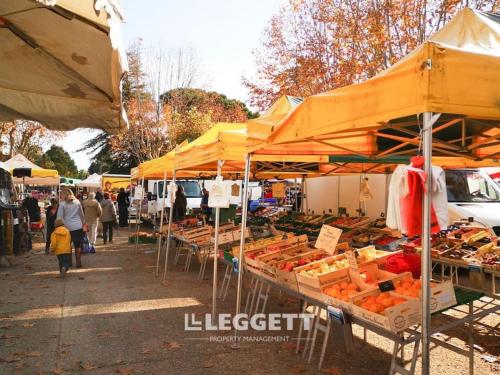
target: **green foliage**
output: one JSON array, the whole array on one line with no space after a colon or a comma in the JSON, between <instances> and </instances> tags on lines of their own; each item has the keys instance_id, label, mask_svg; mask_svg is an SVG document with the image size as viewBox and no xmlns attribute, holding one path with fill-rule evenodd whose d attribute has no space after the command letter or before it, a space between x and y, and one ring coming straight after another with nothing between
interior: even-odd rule
<instances>
[{"instance_id":1,"label":"green foliage","mask_svg":"<svg viewBox=\"0 0 500 375\"><path fill-rule=\"evenodd\" d=\"M45 152L43 158L45 159L45 163L49 163L48 159L54 164L54 169L58 170L59 174L63 176L72 177L77 176L78 172L77 166L74 161L69 154L61 147L56 145L52 145L50 149Z\"/></svg>"}]
</instances>

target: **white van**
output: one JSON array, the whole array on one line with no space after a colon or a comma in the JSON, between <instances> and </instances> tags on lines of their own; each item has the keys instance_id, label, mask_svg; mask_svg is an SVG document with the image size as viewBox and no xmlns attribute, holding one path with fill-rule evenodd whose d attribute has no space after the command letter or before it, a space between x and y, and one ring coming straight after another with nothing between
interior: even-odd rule
<instances>
[{"instance_id":1,"label":"white van","mask_svg":"<svg viewBox=\"0 0 500 375\"><path fill-rule=\"evenodd\" d=\"M446 170L446 180L448 196L450 222L465 219L469 219L480 225L492 228L495 233L500 236L500 186L496 184L484 170L480 169L457 169L455 170Z\"/></svg>"},{"instance_id":2,"label":"white van","mask_svg":"<svg viewBox=\"0 0 500 375\"><path fill-rule=\"evenodd\" d=\"M176 183L178 186L182 186L187 199L187 208L192 210L193 209L199 209L201 204L202 193L201 188L197 180L177 180ZM158 197L157 201L158 207L161 207L161 200L163 197L163 180L149 180L147 192L152 194ZM164 207L170 207L170 203L167 199ZM167 181L167 185L172 181Z\"/></svg>"}]
</instances>

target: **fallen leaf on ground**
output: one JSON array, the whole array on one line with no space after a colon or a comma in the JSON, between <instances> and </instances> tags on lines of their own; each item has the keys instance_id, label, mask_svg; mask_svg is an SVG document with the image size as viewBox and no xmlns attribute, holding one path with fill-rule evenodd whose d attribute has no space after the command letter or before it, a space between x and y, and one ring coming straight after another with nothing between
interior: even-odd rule
<instances>
[{"instance_id":1,"label":"fallen leaf on ground","mask_svg":"<svg viewBox=\"0 0 500 375\"><path fill-rule=\"evenodd\" d=\"M52 370L52 373L56 375L59 375L64 374L65 370L61 368L56 368Z\"/></svg>"},{"instance_id":2,"label":"fallen leaf on ground","mask_svg":"<svg viewBox=\"0 0 500 375\"><path fill-rule=\"evenodd\" d=\"M180 348L183 345L177 342L173 341L174 342L165 342L163 346L168 349L172 350Z\"/></svg>"},{"instance_id":3,"label":"fallen leaf on ground","mask_svg":"<svg viewBox=\"0 0 500 375\"><path fill-rule=\"evenodd\" d=\"M211 368L215 366L215 363L214 363L210 361L206 362L203 365L204 368Z\"/></svg>"},{"instance_id":4,"label":"fallen leaf on ground","mask_svg":"<svg viewBox=\"0 0 500 375\"><path fill-rule=\"evenodd\" d=\"M330 368L322 369L321 372L324 373L335 375L340 375L341 373L339 368L331 367L333 368Z\"/></svg>"},{"instance_id":5,"label":"fallen leaf on ground","mask_svg":"<svg viewBox=\"0 0 500 375\"><path fill-rule=\"evenodd\" d=\"M22 327L26 328L30 328L36 325L34 324L36 323L24 323L23 322Z\"/></svg>"},{"instance_id":6,"label":"fallen leaf on ground","mask_svg":"<svg viewBox=\"0 0 500 375\"><path fill-rule=\"evenodd\" d=\"M17 362L21 361L21 359L17 357L8 357L6 358L0 358L0 362L4 362L9 363Z\"/></svg>"},{"instance_id":7,"label":"fallen leaf on ground","mask_svg":"<svg viewBox=\"0 0 500 375\"><path fill-rule=\"evenodd\" d=\"M120 374L125 375L133 374L134 370L133 368L118 368L117 367L116 372Z\"/></svg>"},{"instance_id":8,"label":"fallen leaf on ground","mask_svg":"<svg viewBox=\"0 0 500 375\"><path fill-rule=\"evenodd\" d=\"M106 332L103 332L97 335L97 337L102 338L106 338L117 337L117 335L115 335L110 332L104 331Z\"/></svg>"},{"instance_id":9,"label":"fallen leaf on ground","mask_svg":"<svg viewBox=\"0 0 500 375\"><path fill-rule=\"evenodd\" d=\"M297 366L292 368L291 367L290 372L293 374L300 374L304 372L305 372L305 368L301 366Z\"/></svg>"},{"instance_id":10,"label":"fallen leaf on ground","mask_svg":"<svg viewBox=\"0 0 500 375\"><path fill-rule=\"evenodd\" d=\"M38 351L34 351L26 353L26 356L31 357L40 357L41 355L42 354Z\"/></svg>"},{"instance_id":11,"label":"fallen leaf on ground","mask_svg":"<svg viewBox=\"0 0 500 375\"><path fill-rule=\"evenodd\" d=\"M9 339L22 337L24 335L18 334L14 334L12 335L8 334L4 334L0 336L0 339Z\"/></svg>"},{"instance_id":12,"label":"fallen leaf on ground","mask_svg":"<svg viewBox=\"0 0 500 375\"><path fill-rule=\"evenodd\" d=\"M78 364L81 369L86 370L90 370L97 369L97 366L91 363L84 363L80 361Z\"/></svg>"},{"instance_id":13,"label":"fallen leaf on ground","mask_svg":"<svg viewBox=\"0 0 500 375\"><path fill-rule=\"evenodd\" d=\"M287 342L283 344L282 343L282 348L288 350L295 350L296 348L296 344L291 342Z\"/></svg>"},{"instance_id":14,"label":"fallen leaf on ground","mask_svg":"<svg viewBox=\"0 0 500 375\"><path fill-rule=\"evenodd\" d=\"M143 354L151 354L152 352L152 350L147 348L143 350L142 353Z\"/></svg>"}]
</instances>

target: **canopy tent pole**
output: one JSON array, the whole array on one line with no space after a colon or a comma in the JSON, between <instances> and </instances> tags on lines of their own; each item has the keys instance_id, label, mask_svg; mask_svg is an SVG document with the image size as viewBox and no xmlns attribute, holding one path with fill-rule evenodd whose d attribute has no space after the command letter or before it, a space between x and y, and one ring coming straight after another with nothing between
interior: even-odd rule
<instances>
[{"instance_id":1,"label":"canopy tent pole","mask_svg":"<svg viewBox=\"0 0 500 375\"><path fill-rule=\"evenodd\" d=\"M161 209L160 220L159 232L158 243L157 260L156 269L156 273L155 273L157 277L159 276L159 272L160 258L161 253L162 237L163 225L164 215L165 203L166 195L165 197L166 189L166 177L167 173L165 169L163 178L162 197Z\"/></svg>"},{"instance_id":2,"label":"canopy tent pole","mask_svg":"<svg viewBox=\"0 0 500 375\"><path fill-rule=\"evenodd\" d=\"M213 293L212 300L213 298L212 307L212 318L214 325L217 319L215 318L216 312L217 290L217 275L218 259L219 237L220 213L220 207L215 207L215 223L214 228L215 226L214 243L214 260L213 283ZM220 177L222 172L222 166L224 162L223 160L217 160L217 177Z\"/></svg>"},{"instance_id":3,"label":"canopy tent pole","mask_svg":"<svg viewBox=\"0 0 500 375\"><path fill-rule=\"evenodd\" d=\"M170 247L170 242L171 231L173 216L173 211L175 199L175 193L172 198L173 198L170 205L169 218L167 235L166 239L167 243L165 258L164 272L163 277L163 282L165 281L167 272L168 263L168 259ZM172 185L176 184L176 170L173 170Z\"/></svg>"},{"instance_id":4,"label":"canopy tent pole","mask_svg":"<svg viewBox=\"0 0 500 375\"><path fill-rule=\"evenodd\" d=\"M432 269L431 256L431 206L432 172L432 133L433 125L441 114L434 115L430 112L423 113L423 132L422 136L423 142L423 155L425 160L424 171L427 177L425 184L423 199L423 213L422 244L422 267L421 271L422 275L422 375L430 375L430 347L431 325L430 302L430 282Z\"/></svg>"},{"instance_id":5,"label":"canopy tent pole","mask_svg":"<svg viewBox=\"0 0 500 375\"><path fill-rule=\"evenodd\" d=\"M248 189L250 169L251 155L247 153L245 163L244 186L242 206L242 214L241 227L240 242L238 270L237 296L236 307L236 315L240 314L241 303L242 281L244 258L245 236L247 220L248 202ZM235 330L235 336L237 336L237 330Z\"/></svg>"},{"instance_id":6,"label":"canopy tent pole","mask_svg":"<svg viewBox=\"0 0 500 375\"><path fill-rule=\"evenodd\" d=\"M142 204L144 197L144 177L142 177L141 182L141 198L139 203L138 212L138 220L137 217L137 213L136 216L136 230L135 237L136 235L135 247L135 251L137 251L138 247L138 234L140 230L140 225L142 217Z\"/></svg>"},{"instance_id":7,"label":"canopy tent pole","mask_svg":"<svg viewBox=\"0 0 500 375\"><path fill-rule=\"evenodd\" d=\"M297 178L295 178L294 181L294 200L295 212L298 212L298 187Z\"/></svg>"}]
</instances>

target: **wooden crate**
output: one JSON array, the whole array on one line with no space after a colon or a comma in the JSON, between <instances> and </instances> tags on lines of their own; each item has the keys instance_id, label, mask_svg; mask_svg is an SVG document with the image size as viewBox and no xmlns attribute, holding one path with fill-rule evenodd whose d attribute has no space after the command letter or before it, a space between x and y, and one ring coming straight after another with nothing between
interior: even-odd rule
<instances>
[{"instance_id":1,"label":"wooden crate","mask_svg":"<svg viewBox=\"0 0 500 375\"><path fill-rule=\"evenodd\" d=\"M399 305L386 308L383 315L369 311L359 306L359 305L364 298L371 296L378 296L381 292L378 290L368 290L354 297L350 312L357 317L365 320L392 331L395 332L400 332L416 324L419 324L421 320L420 306L419 302L415 299L404 297L407 301ZM399 295L389 292L390 295L400 297Z\"/></svg>"}]
</instances>

